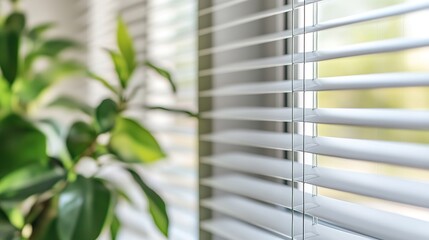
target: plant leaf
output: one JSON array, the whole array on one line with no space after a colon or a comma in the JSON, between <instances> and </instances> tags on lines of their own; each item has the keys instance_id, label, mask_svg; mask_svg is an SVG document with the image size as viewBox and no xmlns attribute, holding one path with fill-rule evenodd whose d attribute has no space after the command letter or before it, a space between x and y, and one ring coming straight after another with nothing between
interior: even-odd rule
<instances>
[{"instance_id":1,"label":"plant leaf","mask_svg":"<svg viewBox=\"0 0 429 240\"><path fill-rule=\"evenodd\" d=\"M0 76L0 119L11 110L11 106L12 94L11 89L10 89L7 81Z\"/></svg>"},{"instance_id":2,"label":"plant leaf","mask_svg":"<svg viewBox=\"0 0 429 240\"><path fill-rule=\"evenodd\" d=\"M58 218L57 229L61 240L73 240L77 239L82 240L92 240L97 239L101 232L111 211L112 194L106 186L99 180L91 178L86 178L82 176L78 176L75 182L69 184L59 196Z\"/></svg>"},{"instance_id":3,"label":"plant leaf","mask_svg":"<svg viewBox=\"0 0 429 240\"><path fill-rule=\"evenodd\" d=\"M92 115L93 114L93 110L91 106L87 105L87 104L76 99L68 96L60 96L60 97L56 99L48 104L49 107L60 107L72 110L77 110L82 112L88 115Z\"/></svg>"},{"instance_id":4,"label":"plant leaf","mask_svg":"<svg viewBox=\"0 0 429 240\"><path fill-rule=\"evenodd\" d=\"M109 99L104 99L96 109L96 114L95 112L97 122L100 130L100 133L104 133L109 131L113 128L115 124L115 120L118 114L118 107L116 103L113 100Z\"/></svg>"},{"instance_id":5,"label":"plant leaf","mask_svg":"<svg viewBox=\"0 0 429 240\"><path fill-rule=\"evenodd\" d=\"M112 222L110 226L110 230L111 240L116 240L120 229L121 228L121 224L119 220L116 215L114 215L112 221Z\"/></svg>"},{"instance_id":6,"label":"plant leaf","mask_svg":"<svg viewBox=\"0 0 429 240\"><path fill-rule=\"evenodd\" d=\"M18 169L28 165L37 164L46 165L48 160L46 150L47 149L46 138L41 131L35 128L35 126L20 116L13 114L11 114L0 120L0 179L4 176Z\"/></svg>"},{"instance_id":7,"label":"plant leaf","mask_svg":"<svg viewBox=\"0 0 429 240\"><path fill-rule=\"evenodd\" d=\"M128 172L130 173L134 180L141 188L147 197L149 210L154 221L159 230L167 237L168 237L169 220L166 208L166 205L162 198L153 190L146 184L137 172L132 169L128 168Z\"/></svg>"},{"instance_id":8,"label":"plant leaf","mask_svg":"<svg viewBox=\"0 0 429 240\"><path fill-rule=\"evenodd\" d=\"M118 47L126 63L129 75L133 75L132 74L136 66L136 62L135 51L133 41L130 35L126 25L121 17L118 17L117 24L117 39Z\"/></svg>"},{"instance_id":9,"label":"plant leaf","mask_svg":"<svg viewBox=\"0 0 429 240\"><path fill-rule=\"evenodd\" d=\"M25 15L19 12L14 12L8 16L5 22L4 29L0 29L0 68L5 79L8 81L9 85L13 84L17 76L19 68L19 57L20 39L21 33L25 26L26 18L25 20Z\"/></svg>"},{"instance_id":10,"label":"plant leaf","mask_svg":"<svg viewBox=\"0 0 429 240\"><path fill-rule=\"evenodd\" d=\"M71 127L69 131L68 135L66 139L66 145L72 159L76 161L93 145L96 139L97 135L95 131L89 124L80 121L74 123Z\"/></svg>"},{"instance_id":11,"label":"plant leaf","mask_svg":"<svg viewBox=\"0 0 429 240\"><path fill-rule=\"evenodd\" d=\"M109 149L122 160L128 162L135 162L152 163L166 156L156 140L148 130L133 120L127 118L119 117L116 121L116 125L112 132L109 145Z\"/></svg>"},{"instance_id":12,"label":"plant leaf","mask_svg":"<svg viewBox=\"0 0 429 240\"><path fill-rule=\"evenodd\" d=\"M122 87L122 88L126 88L128 81L130 77L130 74L128 69L127 64L123 56L116 52L115 51L107 50L115 67L115 70L117 74L119 80Z\"/></svg>"},{"instance_id":13,"label":"plant leaf","mask_svg":"<svg viewBox=\"0 0 429 240\"><path fill-rule=\"evenodd\" d=\"M159 110L176 113L188 115L189 117L193 117L197 118L198 116L198 114L190 111L188 110L183 109L173 108L158 106L147 106L146 104L145 108L149 110Z\"/></svg>"},{"instance_id":14,"label":"plant leaf","mask_svg":"<svg viewBox=\"0 0 429 240\"><path fill-rule=\"evenodd\" d=\"M5 22L5 26L7 30L15 31L20 33L21 32L24 30L26 23L26 18L24 14L20 12L12 12L7 18Z\"/></svg>"},{"instance_id":15,"label":"plant leaf","mask_svg":"<svg viewBox=\"0 0 429 240\"><path fill-rule=\"evenodd\" d=\"M61 53L65 50L72 48L76 48L81 46L79 44L71 40L67 39L52 39L44 42L42 44L39 49L36 50L36 55L52 57L55 57Z\"/></svg>"},{"instance_id":16,"label":"plant leaf","mask_svg":"<svg viewBox=\"0 0 429 240\"><path fill-rule=\"evenodd\" d=\"M88 71L87 74L89 77L93 79L98 81L99 82L108 89L116 95L118 95L118 93L117 89L114 88L107 80L100 76L92 72Z\"/></svg>"},{"instance_id":17,"label":"plant leaf","mask_svg":"<svg viewBox=\"0 0 429 240\"><path fill-rule=\"evenodd\" d=\"M39 24L34 27L27 32L27 37L34 41L38 39L42 36L42 34L49 30L53 27L55 26L55 24L50 22L46 23Z\"/></svg>"},{"instance_id":18,"label":"plant leaf","mask_svg":"<svg viewBox=\"0 0 429 240\"><path fill-rule=\"evenodd\" d=\"M177 92L177 88L170 72L165 69L162 68L157 66L151 62L149 61L145 61L144 64L146 66L158 73L159 75L163 77L168 81L173 92L175 93Z\"/></svg>"},{"instance_id":19,"label":"plant leaf","mask_svg":"<svg viewBox=\"0 0 429 240\"><path fill-rule=\"evenodd\" d=\"M29 166L25 167L18 170L10 173L4 177L0 181L0 199L5 200L23 200L35 194L39 194L47 191L53 187L58 182L66 177L65 172L59 169L49 169L36 164Z\"/></svg>"}]
</instances>

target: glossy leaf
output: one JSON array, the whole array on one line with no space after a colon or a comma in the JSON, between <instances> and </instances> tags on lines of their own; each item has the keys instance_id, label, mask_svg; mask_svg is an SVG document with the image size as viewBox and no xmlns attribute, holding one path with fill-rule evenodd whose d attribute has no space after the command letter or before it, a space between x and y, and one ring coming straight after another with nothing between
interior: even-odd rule
<instances>
[{"instance_id":1,"label":"glossy leaf","mask_svg":"<svg viewBox=\"0 0 429 240\"><path fill-rule=\"evenodd\" d=\"M149 61L145 61L144 64L146 66L158 73L158 74L166 79L170 85L172 91L175 93L177 92L177 88L170 72L165 69L158 66Z\"/></svg>"},{"instance_id":2,"label":"glossy leaf","mask_svg":"<svg viewBox=\"0 0 429 240\"><path fill-rule=\"evenodd\" d=\"M155 224L162 233L167 237L168 237L169 220L166 208L166 205L162 198L153 190L147 185L139 175L139 174L132 169L127 169L133 178L135 182L139 185L145 194L148 201L148 207Z\"/></svg>"},{"instance_id":3,"label":"glossy leaf","mask_svg":"<svg viewBox=\"0 0 429 240\"><path fill-rule=\"evenodd\" d=\"M124 88L126 88L128 81L130 77L130 74L128 69L127 64L123 56L116 52L115 51L107 50L109 54L114 65L115 69L116 72L121 85Z\"/></svg>"},{"instance_id":4,"label":"glossy leaf","mask_svg":"<svg viewBox=\"0 0 429 240\"><path fill-rule=\"evenodd\" d=\"M26 19L23 13L17 12L12 12L6 19L3 29L0 29L0 66L3 75L10 85L13 84L18 74L19 68L19 57L20 39L21 33L25 26Z\"/></svg>"},{"instance_id":5,"label":"glossy leaf","mask_svg":"<svg viewBox=\"0 0 429 240\"><path fill-rule=\"evenodd\" d=\"M46 152L47 146L45 137L42 132L35 128L35 126L20 116L13 114L11 114L0 120L0 179L6 175L18 169L29 165L38 164L45 165L48 159Z\"/></svg>"},{"instance_id":6,"label":"glossy leaf","mask_svg":"<svg viewBox=\"0 0 429 240\"><path fill-rule=\"evenodd\" d=\"M44 23L37 25L28 31L27 35L28 37L29 38L34 41L39 39L45 32L49 30L56 25L53 23L51 23L47 22L49 23Z\"/></svg>"},{"instance_id":7,"label":"glossy leaf","mask_svg":"<svg viewBox=\"0 0 429 240\"><path fill-rule=\"evenodd\" d=\"M59 197L58 220L57 229L60 236L60 240L73 240L77 239L82 240L92 240L97 239L106 223L107 217L110 213L111 209L112 194L106 186L101 182L99 180L86 178L82 176L78 176L77 180L66 187Z\"/></svg>"},{"instance_id":8,"label":"glossy leaf","mask_svg":"<svg viewBox=\"0 0 429 240\"><path fill-rule=\"evenodd\" d=\"M190 111L188 110L183 109L173 108L158 106L145 106L146 109L151 110L158 110L170 112L181 114L184 114L190 117L198 117L198 114Z\"/></svg>"},{"instance_id":9,"label":"glossy leaf","mask_svg":"<svg viewBox=\"0 0 429 240\"><path fill-rule=\"evenodd\" d=\"M6 31L7 30L15 31L17 32L21 32L24 30L26 23L26 18L24 14L20 12L12 12L7 18L5 22Z\"/></svg>"},{"instance_id":10,"label":"glossy leaf","mask_svg":"<svg viewBox=\"0 0 429 240\"><path fill-rule=\"evenodd\" d=\"M40 194L45 192L51 189L58 182L66 177L65 172L60 169L48 169L39 165L31 165L10 173L4 177L0 181L0 200L23 200L35 194Z\"/></svg>"},{"instance_id":11,"label":"glossy leaf","mask_svg":"<svg viewBox=\"0 0 429 240\"><path fill-rule=\"evenodd\" d=\"M74 123L71 127L67 136L66 141L66 145L72 159L76 160L86 152L95 142L97 135L94 129L88 124L80 121Z\"/></svg>"},{"instance_id":12,"label":"glossy leaf","mask_svg":"<svg viewBox=\"0 0 429 240\"><path fill-rule=\"evenodd\" d=\"M126 25L121 17L119 17L117 21L117 39L118 47L125 61L130 75L132 74L136 66L136 56L133 41L129 32Z\"/></svg>"},{"instance_id":13,"label":"glossy leaf","mask_svg":"<svg viewBox=\"0 0 429 240\"><path fill-rule=\"evenodd\" d=\"M71 40L67 39L53 39L49 40L45 41L47 42L43 42L39 49L36 51L36 55L46 56L51 57L55 57L61 53L65 50L72 48L76 48L80 46L79 44Z\"/></svg>"},{"instance_id":14,"label":"glossy leaf","mask_svg":"<svg viewBox=\"0 0 429 240\"><path fill-rule=\"evenodd\" d=\"M92 72L87 72L87 75L91 78L99 82L113 93L116 95L118 94L117 88L116 90L107 80L100 76Z\"/></svg>"},{"instance_id":15,"label":"glossy leaf","mask_svg":"<svg viewBox=\"0 0 429 240\"><path fill-rule=\"evenodd\" d=\"M117 217L116 215L114 216L113 217L112 222L110 226L110 232L111 240L116 240L120 229L121 227L121 223Z\"/></svg>"},{"instance_id":16,"label":"glossy leaf","mask_svg":"<svg viewBox=\"0 0 429 240\"><path fill-rule=\"evenodd\" d=\"M113 129L118 112L118 108L116 103L113 100L109 99L104 99L96 109L96 114L95 112L97 122L101 133L104 133Z\"/></svg>"},{"instance_id":17,"label":"glossy leaf","mask_svg":"<svg viewBox=\"0 0 429 240\"><path fill-rule=\"evenodd\" d=\"M128 162L135 162L152 163L166 156L156 140L148 130L135 121L127 118L121 117L117 119L115 127L112 132L109 147L111 151L119 157L119 159Z\"/></svg>"},{"instance_id":18,"label":"glossy leaf","mask_svg":"<svg viewBox=\"0 0 429 240\"><path fill-rule=\"evenodd\" d=\"M86 114L91 115L93 114L93 110L91 106L74 98L66 96L60 96L60 97L56 99L48 104L49 107L60 107L72 110L80 111Z\"/></svg>"}]
</instances>

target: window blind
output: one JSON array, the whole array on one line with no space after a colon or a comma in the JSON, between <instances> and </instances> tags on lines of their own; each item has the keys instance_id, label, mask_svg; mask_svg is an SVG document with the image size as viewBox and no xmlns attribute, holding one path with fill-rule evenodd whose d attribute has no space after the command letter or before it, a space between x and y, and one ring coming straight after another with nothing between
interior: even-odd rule
<instances>
[{"instance_id":1,"label":"window blind","mask_svg":"<svg viewBox=\"0 0 429 240\"><path fill-rule=\"evenodd\" d=\"M279 1L274 4L249 0L245 1L214 1L200 5L199 50L199 92L201 117L200 125L200 239L428 239L429 165L429 142L427 131L429 127L428 74L427 59L429 35L421 31L427 18L429 1Z\"/></svg>"}]
</instances>

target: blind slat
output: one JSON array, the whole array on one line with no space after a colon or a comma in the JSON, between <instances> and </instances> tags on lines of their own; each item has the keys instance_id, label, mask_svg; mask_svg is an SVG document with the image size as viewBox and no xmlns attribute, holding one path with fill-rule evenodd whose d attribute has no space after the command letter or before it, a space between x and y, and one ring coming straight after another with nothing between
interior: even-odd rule
<instances>
[{"instance_id":1,"label":"blind slat","mask_svg":"<svg viewBox=\"0 0 429 240\"><path fill-rule=\"evenodd\" d=\"M304 6L304 5L313 3L321 1L322 0L309 0L305 1L301 1L297 2L294 4L290 4L282 6L277 8L271 9L253 14L236 20L231 21L227 23L217 25L202 29L199 30L198 33L200 36L203 35L210 33L227 29L233 27L237 26L254 21L273 16L281 14L292 11L295 8Z\"/></svg>"},{"instance_id":2,"label":"blind slat","mask_svg":"<svg viewBox=\"0 0 429 240\"><path fill-rule=\"evenodd\" d=\"M264 205L254 201L239 197L231 196L226 197L220 197L202 200L203 205L221 213L234 217L238 219L254 225L260 227L284 237L290 238L291 234L291 222L292 216L290 212ZM304 221L305 229L305 236L309 238L312 237L316 237L335 240L362 240L368 238L328 227L320 224L318 225L314 225L311 220L307 219ZM295 229L295 235L302 235L302 230ZM295 218L300 219L298 215Z\"/></svg>"},{"instance_id":3,"label":"blind slat","mask_svg":"<svg viewBox=\"0 0 429 240\"><path fill-rule=\"evenodd\" d=\"M302 182L318 186L361 195L407 204L423 207L429 207L429 184L421 182L380 175L371 174L317 167L296 163L292 164L291 160L280 159L252 154L240 153L231 153L205 157L204 163L246 173L256 174L284 180L292 180L292 166L295 170L293 175L297 182Z\"/></svg>"},{"instance_id":4,"label":"blind slat","mask_svg":"<svg viewBox=\"0 0 429 240\"><path fill-rule=\"evenodd\" d=\"M202 228L208 231L230 240L256 239L273 240L282 240L283 238L278 237L268 233L264 231L238 221L226 218L222 218L220 219L209 220L202 222Z\"/></svg>"},{"instance_id":5,"label":"blind slat","mask_svg":"<svg viewBox=\"0 0 429 240\"><path fill-rule=\"evenodd\" d=\"M429 39L413 39L393 39L357 44L332 50L311 52L292 54L281 56L265 58L241 62L230 64L226 66L221 66L216 68L203 70L199 72L199 76L208 76L214 74L222 74L242 71L259 69L291 65L293 63L316 62L341 58L373 54L380 53L384 53L404 50L429 46Z\"/></svg>"},{"instance_id":6,"label":"blind slat","mask_svg":"<svg viewBox=\"0 0 429 240\"><path fill-rule=\"evenodd\" d=\"M288 208L292 208L293 203L299 203L293 208L303 212L306 214L318 217L350 230L372 237L383 239L401 240L408 237L412 239L426 239L426 230L429 226L429 223L411 218L366 207L358 204L354 204L321 196L313 196L307 193L303 193L294 188L294 200L284 193L289 193L293 190L288 186L244 176L223 176L215 179L208 179L204 182L217 189L223 190L280 206ZM301 205L303 197L306 205ZM389 221L384 220L389 219Z\"/></svg>"},{"instance_id":7,"label":"blind slat","mask_svg":"<svg viewBox=\"0 0 429 240\"><path fill-rule=\"evenodd\" d=\"M254 107L252 108L235 108L216 110L211 112L203 113L202 117L206 118L217 119L250 120L284 122L291 122L293 116L293 121L298 122L303 122L327 124L349 125L360 126L366 126L387 128L410 129L429 129L429 112L425 111L401 110L379 109L306 109L294 108L292 113L292 108L272 108Z\"/></svg>"},{"instance_id":8,"label":"blind slat","mask_svg":"<svg viewBox=\"0 0 429 240\"><path fill-rule=\"evenodd\" d=\"M429 162L426 157L429 156L429 146L421 144L417 144L397 142L392 142L372 140L366 140L339 138L321 137L304 137L300 135L294 135L293 140L291 134L270 132L254 130L231 130L229 131L219 132L204 136L203 140L215 142L255 147L271 149L302 151L302 149L309 153L345 158L362 160L404 166L429 169ZM305 140L305 146L302 145ZM294 141L294 147L291 146Z\"/></svg>"},{"instance_id":9,"label":"blind slat","mask_svg":"<svg viewBox=\"0 0 429 240\"><path fill-rule=\"evenodd\" d=\"M375 74L363 75L343 76L310 80L305 80L305 91L322 91L363 89L386 88L408 87L419 86L429 86L429 73L409 73L399 72L397 73ZM233 85L205 91L200 93L200 97L247 95L265 94L284 93L288 93L292 91L292 82L290 79L285 81L273 81L249 83ZM303 91L304 89L303 81L295 81L293 84L294 91Z\"/></svg>"},{"instance_id":10,"label":"blind slat","mask_svg":"<svg viewBox=\"0 0 429 240\"><path fill-rule=\"evenodd\" d=\"M224 45L216 46L212 48L201 50L199 54L202 56L213 53L218 53L239 48L285 39L291 38L292 36L299 35L306 33L311 33L349 25L373 20L386 18L424 10L429 8L429 3L425 2L407 2L405 3L396 5L363 13L336 19L324 22L311 26L302 27L291 30L287 30L270 34L262 35L250 38L240 40L240 41L229 43Z\"/></svg>"}]
</instances>

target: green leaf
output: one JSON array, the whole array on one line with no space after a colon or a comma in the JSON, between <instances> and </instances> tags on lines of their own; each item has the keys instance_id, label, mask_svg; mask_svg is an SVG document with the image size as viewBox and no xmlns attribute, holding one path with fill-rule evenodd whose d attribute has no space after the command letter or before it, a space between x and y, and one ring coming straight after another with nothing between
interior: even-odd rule
<instances>
[{"instance_id":1,"label":"green leaf","mask_svg":"<svg viewBox=\"0 0 429 240\"><path fill-rule=\"evenodd\" d=\"M98 81L99 82L108 89L116 95L118 95L118 93L117 89L114 88L107 80L100 76L92 72L87 72L87 75L91 78Z\"/></svg>"},{"instance_id":2,"label":"green leaf","mask_svg":"<svg viewBox=\"0 0 429 240\"><path fill-rule=\"evenodd\" d=\"M51 29L51 28L55 26L55 24L53 23L47 22L49 23L44 23L37 25L28 31L27 34L28 38L29 38L34 41L39 39L42 35L43 34L47 31Z\"/></svg>"},{"instance_id":3,"label":"green leaf","mask_svg":"<svg viewBox=\"0 0 429 240\"><path fill-rule=\"evenodd\" d=\"M43 193L51 189L58 182L66 177L65 172L60 169L49 169L45 167L38 165L31 165L10 173L4 177L0 181L0 199L5 200L23 200L33 195Z\"/></svg>"},{"instance_id":4,"label":"green leaf","mask_svg":"<svg viewBox=\"0 0 429 240\"><path fill-rule=\"evenodd\" d=\"M14 89L16 93L19 98L20 103L27 105L28 104L34 101L35 101L40 94L50 86L50 81L51 79L45 77L39 74L36 74L33 79L29 80L19 79L15 82Z\"/></svg>"},{"instance_id":5,"label":"green leaf","mask_svg":"<svg viewBox=\"0 0 429 240\"><path fill-rule=\"evenodd\" d=\"M25 26L26 18L25 20L25 15L19 12L14 12L7 17L4 25L4 29L0 29L0 66L3 75L10 85L12 85L16 78L19 70L19 59L20 39L21 33Z\"/></svg>"},{"instance_id":6,"label":"green leaf","mask_svg":"<svg viewBox=\"0 0 429 240\"><path fill-rule=\"evenodd\" d=\"M128 168L128 172L130 173L134 180L141 188L147 197L149 210L154 221L159 230L167 237L168 237L169 220L166 208L166 205L162 198L143 181L139 174L132 169Z\"/></svg>"},{"instance_id":7,"label":"green leaf","mask_svg":"<svg viewBox=\"0 0 429 240\"><path fill-rule=\"evenodd\" d=\"M95 131L89 124L80 121L74 123L71 127L69 131L68 135L66 139L66 145L72 159L76 160L86 152L95 142L97 135Z\"/></svg>"},{"instance_id":8,"label":"green leaf","mask_svg":"<svg viewBox=\"0 0 429 240\"><path fill-rule=\"evenodd\" d=\"M109 131L113 128L115 124L115 120L118 114L118 109L117 105L113 100L109 99L104 99L96 109L96 114L95 112L97 122L101 133L104 133Z\"/></svg>"},{"instance_id":9,"label":"green leaf","mask_svg":"<svg viewBox=\"0 0 429 240\"><path fill-rule=\"evenodd\" d=\"M36 55L46 56L51 57L55 57L67 49L80 47L80 45L74 41L67 39L52 39L50 40L45 41L47 42L43 42L39 49L36 51Z\"/></svg>"},{"instance_id":10,"label":"green leaf","mask_svg":"<svg viewBox=\"0 0 429 240\"><path fill-rule=\"evenodd\" d=\"M11 111L11 106L12 94L11 90L8 85L8 82L0 76L0 118Z\"/></svg>"},{"instance_id":11,"label":"green leaf","mask_svg":"<svg viewBox=\"0 0 429 240\"><path fill-rule=\"evenodd\" d=\"M57 229L60 236L60 240L73 240L77 239L82 240L92 240L97 239L105 224L111 210L112 194L106 186L101 182L99 180L86 178L82 176L78 176L76 181L69 184L59 196L58 218Z\"/></svg>"},{"instance_id":12,"label":"green leaf","mask_svg":"<svg viewBox=\"0 0 429 240\"><path fill-rule=\"evenodd\" d=\"M158 73L159 75L163 77L168 81L173 92L175 93L177 92L177 88L170 72L163 68L157 66L151 62L149 61L145 61L144 64L146 66Z\"/></svg>"},{"instance_id":13,"label":"green leaf","mask_svg":"<svg viewBox=\"0 0 429 240\"><path fill-rule=\"evenodd\" d=\"M128 82L130 77L130 74L125 60L123 57L123 56L116 52L115 51L107 50L115 67L115 70L117 74L119 80L122 87L122 88L126 88Z\"/></svg>"},{"instance_id":14,"label":"green leaf","mask_svg":"<svg viewBox=\"0 0 429 240\"><path fill-rule=\"evenodd\" d=\"M93 110L91 106L74 98L66 96L60 96L60 97L56 99L48 104L49 107L60 107L72 110L77 110L82 112L88 115L92 115L93 114Z\"/></svg>"},{"instance_id":15,"label":"green leaf","mask_svg":"<svg viewBox=\"0 0 429 240\"><path fill-rule=\"evenodd\" d=\"M121 224L119 220L116 215L114 216L113 217L112 222L110 226L110 230L111 240L116 240L120 229L121 228Z\"/></svg>"},{"instance_id":16,"label":"green leaf","mask_svg":"<svg viewBox=\"0 0 429 240\"><path fill-rule=\"evenodd\" d=\"M173 108L157 106L145 106L146 109L151 110L159 110L176 113L180 114L184 114L190 117L194 117L197 118L198 116L198 114L184 109Z\"/></svg>"},{"instance_id":17,"label":"green leaf","mask_svg":"<svg viewBox=\"0 0 429 240\"><path fill-rule=\"evenodd\" d=\"M166 156L165 155L157 141L148 130L133 120L121 117L116 120L116 125L112 132L109 147L111 151L119 157L119 159L128 162L135 162L152 163Z\"/></svg>"},{"instance_id":18,"label":"green leaf","mask_svg":"<svg viewBox=\"0 0 429 240\"><path fill-rule=\"evenodd\" d=\"M136 66L136 62L135 51L133 41L130 35L126 25L121 17L118 17L117 24L117 39L118 47L126 63L129 75L133 75L132 74Z\"/></svg>"},{"instance_id":19,"label":"green leaf","mask_svg":"<svg viewBox=\"0 0 429 240\"><path fill-rule=\"evenodd\" d=\"M7 18L5 22L5 26L7 30L14 31L19 33L23 31L25 27L26 23L26 18L24 14L20 12L12 12Z\"/></svg>"},{"instance_id":20,"label":"green leaf","mask_svg":"<svg viewBox=\"0 0 429 240\"><path fill-rule=\"evenodd\" d=\"M46 138L43 133L34 127L35 126L20 116L13 114L11 114L0 120L0 179L7 174L25 166L35 164L39 164L43 165L47 163L48 160L46 150L47 149Z\"/></svg>"}]
</instances>

